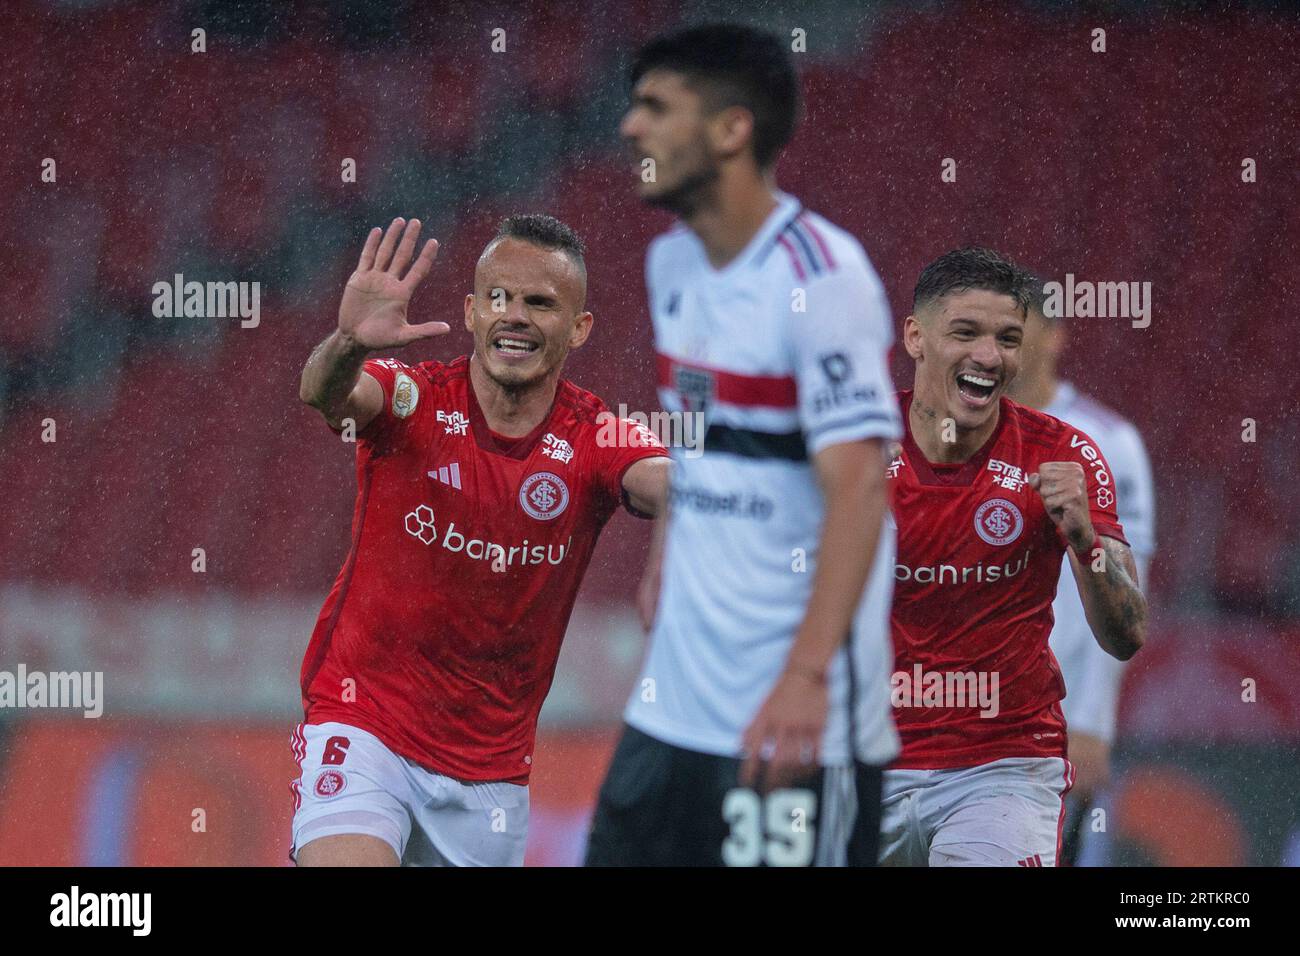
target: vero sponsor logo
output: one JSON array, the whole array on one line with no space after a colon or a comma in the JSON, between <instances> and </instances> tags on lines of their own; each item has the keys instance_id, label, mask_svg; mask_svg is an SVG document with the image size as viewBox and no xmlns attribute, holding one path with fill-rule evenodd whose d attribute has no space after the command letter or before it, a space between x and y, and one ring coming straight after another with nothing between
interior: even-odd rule
<instances>
[{"instance_id":1,"label":"vero sponsor logo","mask_svg":"<svg viewBox=\"0 0 1300 956\"><path fill-rule=\"evenodd\" d=\"M1102 508L1110 507L1114 502L1114 494L1110 487L1111 479L1103 459L1098 451L1084 438L1077 434L1071 436L1071 449L1077 448L1087 467L1093 469L1093 476L1098 486L1096 495L1098 506Z\"/></svg>"}]
</instances>

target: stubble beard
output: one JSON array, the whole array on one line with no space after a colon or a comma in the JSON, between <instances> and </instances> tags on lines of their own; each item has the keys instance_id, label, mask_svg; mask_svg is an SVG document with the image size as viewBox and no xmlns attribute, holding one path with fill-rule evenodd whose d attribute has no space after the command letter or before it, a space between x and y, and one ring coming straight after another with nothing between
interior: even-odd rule
<instances>
[{"instance_id":1,"label":"stubble beard","mask_svg":"<svg viewBox=\"0 0 1300 956\"><path fill-rule=\"evenodd\" d=\"M668 190L645 197L645 202L654 207L664 209L684 219L689 219L712 198L720 174L717 166L701 165L701 167L688 174L675 186Z\"/></svg>"},{"instance_id":2,"label":"stubble beard","mask_svg":"<svg viewBox=\"0 0 1300 956\"><path fill-rule=\"evenodd\" d=\"M565 358L561 357L557 364L544 364L542 370L525 378L513 369L500 370L494 367L494 363L485 360L481 363L483 370L496 387L512 400L520 399L534 389L541 388L553 374L557 379ZM547 357L545 353L546 346L543 344L543 361Z\"/></svg>"}]
</instances>

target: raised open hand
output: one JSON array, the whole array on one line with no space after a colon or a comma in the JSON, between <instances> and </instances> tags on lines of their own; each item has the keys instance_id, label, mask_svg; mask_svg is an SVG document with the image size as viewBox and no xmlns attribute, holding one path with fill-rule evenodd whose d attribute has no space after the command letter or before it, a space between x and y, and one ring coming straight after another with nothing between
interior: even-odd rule
<instances>
[{"instance_id":1,"label":"raised open hand","mask_svg":"<svg viewBox=\"0 0 1300 956\"><path fill-rule=\"evenodd\" d=\"M339 309L338 329L341 334L366 350L377 350L401 347L416 341L449 332L451 326L443 321L412 325L407 322L408 305L414 291L431 270L438 248L437 240L430 239L412 263L421 225L418 219L406 221L399 217L393 220L386 232L377 227L370 231L360 257L357 268L348 280Z\"/></svg>"}]
</instances>

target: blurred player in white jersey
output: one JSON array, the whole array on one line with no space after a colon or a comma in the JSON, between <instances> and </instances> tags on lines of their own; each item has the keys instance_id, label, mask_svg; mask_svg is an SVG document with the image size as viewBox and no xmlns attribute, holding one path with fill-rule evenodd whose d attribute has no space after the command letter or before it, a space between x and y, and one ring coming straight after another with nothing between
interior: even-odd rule
<instances>
[{"instance_id":1,"label":"blurred player in white jersey","mask_svg":"<svg viewBox=\"0 0 1300 956\"><path fill-rule=\"evenodd\" d=\"M1058 377L1058 363L1068 338L1060 317L1047 315L1041 281L1033 283L1022 349L1022 367L1007 393L1012 399L1075 425L1094 439L1113 472L1117 509L1138 569L1139 585L1145 588L1148 569L1155 547L1155 491L1148 455L1138 430L1120 415ZM1063 571L1062 583L1052 607L1055 620L1049 643L1065 677L1067 695L1062 703L1068 727L1069 759L1077 774L1067 801L1067 814L1062 851L1062 865L1074 865L1089 824L1089 809L1109 780L1110 752L1114 742L1118 699L1124 663L1101 650L1092 636L1079 595Z\"/></svg>"},{"instance_id":2,"label":"blurred player in white jersey","mask_svg":"<svg viewBox=\"0 0 1300 956\"><path fill-rule=\"evenodd\" d=\"M703 414L707 427L702 455L675 450L669 520L659 524L646 587L654 621L646 661L624 715L627 723L601 792L588 847L588 865L872 865L878 838L881 769L898 751L888 703L888 614L893 556L892 532L883 531L886 508L883 447L902 433L885 359L893 333L884 289L858 242L775 187L776 157L795 131L799 83L781 39L746 28L719 24L659 37L641 50L632 68L632 104L621 124L645 202L676 212L683 222L651 244L646 278L655 333L660 400L668 412Z\"/></svg>"}]
</instances>

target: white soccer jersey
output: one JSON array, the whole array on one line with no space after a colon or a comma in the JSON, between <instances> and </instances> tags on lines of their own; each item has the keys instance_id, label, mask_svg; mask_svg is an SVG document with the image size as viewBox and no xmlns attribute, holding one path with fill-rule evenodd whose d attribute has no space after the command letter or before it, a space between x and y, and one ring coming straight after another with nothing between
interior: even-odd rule
<instances>
[{"instance_id":1,"label":"white soccer jersey","mask_svg":"<svg viewBox=\"0 0 1300 956\"><path fill-rule=\"evenodd\" d=\"M779 204L743 252L722 270L713 269L697 236L682 226L655 239L647 256L647 283L656 341L660 400L666 411L703 411L708 428L702 455L676 448L660 601L641 678L624 713L627 723L667 743L707 754L736 756L743 735L781 673L811 593L824 507L810 458L833 443L901 436L901 421L886 363L893 333L884 288L856 239L804 209L795 198L781 194ZM859 759L883 765L898 752L887 690L892 654L888 625L894 553L893 523L886 521L876 559L845 648L834 660L829 676L830 712L821 751L823 765L847 762L851 731Z\"/></svg>"},{"instance_id":2,"label":"white soccer jersey","mask_svg":"<svg viewBox=\"0 0 1300 956\"><path fill-rule=\"evenodd\" d=\"M1077 391L1072 385L1062 382L1052 403L1044 411L1073 425L1093 438L1114 473L1117 511L1138 567L1140 586L1145 589L1148 566L1155 547L1155 501L1153 479L1146 450L1137 429L1117 413ZM1069 733L1081 732L1113 743L1123 664L1102 650L1097 644L1086 619L1067 555L1053 609L1055 622L1049 643L1062 669L1067 692L1063 705Z\"/></svg>"}]
</instances>

